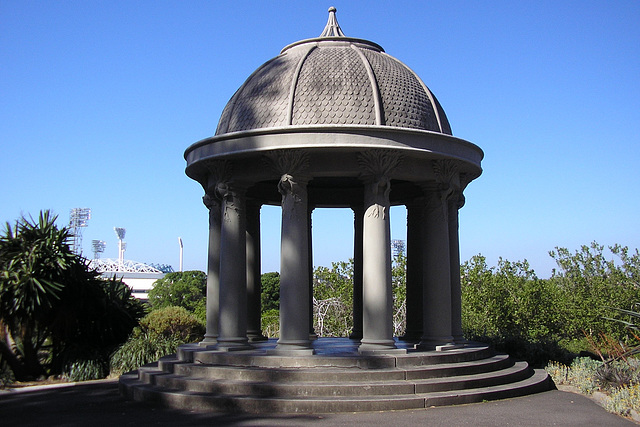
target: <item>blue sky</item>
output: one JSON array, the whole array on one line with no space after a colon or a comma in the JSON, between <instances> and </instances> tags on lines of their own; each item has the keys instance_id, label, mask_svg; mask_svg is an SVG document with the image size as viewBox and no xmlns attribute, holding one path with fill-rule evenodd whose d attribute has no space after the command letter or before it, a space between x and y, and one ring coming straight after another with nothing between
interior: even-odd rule
<instances>
[{"instance_id":1,"label":"blue sky","mask_svg":"<svg viewBox=\"0 0 640 427\"><path fill-rule=\"evenodd\" d=\"M36 215L42 208L54 211L65 225L72 207L91 207L93 216L84 232L84 254L91 256L91 239L107 241L104 257L117 258L115 226L127 228L127 259L178 266L178 236L184 240L184 269L206 269L207 211L201 201L202 188L184 175L184 150L191 144L214 133L219 116L232 94L257 67L277 54L288 43L319 35L326 23L328 6L336 6L338 21L347 36L372 40L413 69L439 98L456 135L484 149L483 175L469 185L465 193L468 204L460 210L460 241L462 261L481 252L493 266L500 256L513 261L527 259L540 277L547 277L555 265L547 252L558 245L573 250L592 241L640 248L640 131L640 2L635 0L591 1L430 1L426 2L316 1L53 1L1 0L0 13L0 222L13 221L22 214ZM319 210L314 213L314 265L326 265L352 256L352 214L345 210ZM263 272L279 269L279 209L263 208ZM392 238L406 239L404 209L392 209Z\"/></svg>"}]
</instances>

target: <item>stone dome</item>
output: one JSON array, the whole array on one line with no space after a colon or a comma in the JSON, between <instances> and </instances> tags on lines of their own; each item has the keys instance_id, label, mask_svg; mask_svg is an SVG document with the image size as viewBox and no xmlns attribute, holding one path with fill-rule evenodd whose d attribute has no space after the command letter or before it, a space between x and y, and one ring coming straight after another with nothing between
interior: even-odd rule
<instances>
[{"instance_id":1,"label":"stone dome","mask_svg":"<svg viewBox=\"0 0 640 427\"><path fill-rule=\"evenodd\" d=\"M417 75L402 62L385 53L382 47L370 41L346 37L338 25L335 15L335 8L329 8L329 21L320 37L300 41L285 47L278 56L270 60L258 68L235 93L225 107L217 127L216 136L234 132L262 129L298 126L331 125L351 125L384 126L429 131L451 135L451 128L444 112L437 99Z\"/></svg>"}]
</instances>

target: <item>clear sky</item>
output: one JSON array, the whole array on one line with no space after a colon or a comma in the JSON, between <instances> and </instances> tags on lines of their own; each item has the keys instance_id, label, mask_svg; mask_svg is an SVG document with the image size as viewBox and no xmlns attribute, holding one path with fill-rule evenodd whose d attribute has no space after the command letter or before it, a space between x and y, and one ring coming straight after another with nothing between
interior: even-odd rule
<instances>
[{"instance_id":1,"label":"clear sky","mask_svg":"<svg viewBox=\"0 0 640 427\"><path fill-rule=\"evenodd\" d=\"M619 243L636 249L640 244L640 4L637 0L587 1L327 1L56 1L0 0L0 221L4 222L48 208L59 215L61 225L67 224L71 207L90 207L94 214L84 232L84 254L91 257L91 239L107 241L104 257L118 258L115 226L127 228L127 260L171 264L177 271L179 256L178 236L184 240L184 269L206 269L208 213L201 201L202 188L184 174L184 150L196 141L213 135L224 105L251 72L290 43L319 35L326 24L328 6L336 6L338 21L347 36L372 40L414 70L440 99L456 136L473 142L484 150L483 175L466 188L466 206L460 210L460 241L462 261L481 252L493 266L500 256L513 261L527 259L540 277L547 277L555 265L547 252L558 245L574 250L595 240L604 245ZM345 210L319 210L314 213L314 265L350 258L352 251L352 214ZM263 271L279 270L279 209L263 208ZM402 208L392 209L392 238L406 239L406 217Z\"/></svg>"}]
</instances>

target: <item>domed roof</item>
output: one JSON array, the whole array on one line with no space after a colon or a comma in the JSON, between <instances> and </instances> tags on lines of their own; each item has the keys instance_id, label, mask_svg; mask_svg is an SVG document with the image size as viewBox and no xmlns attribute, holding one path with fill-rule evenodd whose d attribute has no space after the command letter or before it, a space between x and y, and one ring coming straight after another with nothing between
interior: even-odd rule
<instances>
[{"instance_id":1,"label":"domed roof","mask_svg":"<svg viewBox=\"0 0 640 427\"><path fill-rule=\"evenodd\" d=\"M319 37L300 41L285 47L278 56L265 63L255 71L235 93L224 109L217 127L216 135L249 130L294 126L333 125L357 125L386 126L431 131L451 135L450 125L442 108L436 98L418 76L402 62L389 55L378 44L365 40L346 37L337 22L335 15L336 9L330 7L327 25Z\"/></svg>"}]
</instances>

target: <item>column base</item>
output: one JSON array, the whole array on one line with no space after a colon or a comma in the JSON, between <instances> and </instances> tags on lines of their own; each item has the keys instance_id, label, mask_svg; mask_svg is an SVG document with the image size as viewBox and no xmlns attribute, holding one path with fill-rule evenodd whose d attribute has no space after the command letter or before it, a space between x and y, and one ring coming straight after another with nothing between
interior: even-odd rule
<instances>
[{"instance_id":1,"label":"column base","mask_svg":"<svg viewBox=\"0 0 640 427\"><path fill-rule=\"evenodd\" d=\"M360 346L358 348L358 353L362 355L374 355L397 354L404 354L408 353L406 349L398 349L395 344L395 340L372 340L362 339Z\"/></svg>"},{"instance_id":2,"label":"column base","mask_svg":"<svg viewBox=\"0 0 640 427\"><path fill-rule=\"evenodd\" d=\"M217 335L213 335L209 336L205 335L204 339L200 342L197 344L202 347L213 346L217 345L218 343Z\"/></svg>"},{"instance_id":3,"label":"column base","mask_svg":"<svg viewBox=\"0 0 640 427\"><path fill-rule=\"evenodd\" d=\"M309 356L315 354L314 348L311 348L311 341L307 340L279 340L275 348L267 350L267 354L273 355L290 356Z\"/></svg>"},{"instance_id":4,"label":"column base","mask_svg":"<svg viewBox=\"0 0 640 427\"><path fill-rule=\"evenodd\" d=\"M220 351L234 351L249 350L255 348L248 343L248 339L245 337L240 338L218 338L218 343L216 349Z\"/></svg>"},{"instance_id":5,"label":"column base","mask_svg":"<svg viewBox=\"0 0 640 427\"><path fill-rule=\"evenodd\" d=\"M360 340L363 338L363 334L362 331L353 331L349 336L348 338L354 340Z\"/></svg>"},{"instance_id":6,"label":"column base","mask_svg":"<svg viewBox=\"0 0 640 427\"><path fill-rule=\"evenodd\" d=\"M402 336L398 338L404 341L413 342L417 343L421 341L422 334L421 331L408 331Z\"/></svg>"},{"instance_id":7,"label":"column base","mask_svg":"<svg viewBox=\"0 0 640 427\"><path fill-rule=\"evenodd\" d=\"M248 332L247 335L248 341L251 342L260 342L268 340L269 339L260 333L256 333Z\"/></svg>"},{"instance_id":8,"label":"column base","mask_svg":"<svg viewBox=\"0 0 640 427\"><path fill-rule=\"evenodd\" d=\"M467 340L462 336L454 336L454 343L460 345L466 345L470 342Z\"/></svg>"},{"instance_id":9,"label":"column base","mask_svg":"<svg viewBox=\"0 0 640 427\"><path fill-rule=\"evenodd\" d=\"M415 349L421 350L442 351L454 349L463 347L454 343L453 337L446 337L444 338L422 338L420 342L416 344Z\"/></svg>"}]
</instances>

